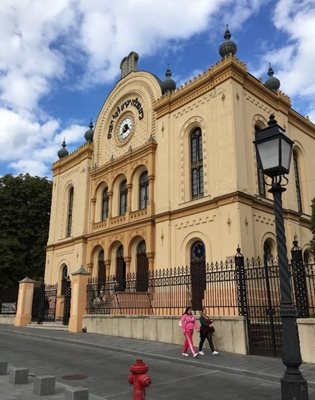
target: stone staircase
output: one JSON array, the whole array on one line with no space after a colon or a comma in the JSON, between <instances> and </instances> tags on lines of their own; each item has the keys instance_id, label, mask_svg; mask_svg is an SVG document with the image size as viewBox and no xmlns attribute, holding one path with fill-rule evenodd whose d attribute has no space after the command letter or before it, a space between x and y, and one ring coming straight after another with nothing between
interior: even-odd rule
<instances>
[{"instance_id":1,"label":"stone staircase","mask_svg":"<svg viewBox=\"0 0 315 400\"><path fill-rule=\"evenodd\" d=\"M40 324L39 325L36 321L32 322L25 327L31 328L40 329L61 330L64 331L68 331L68 326L64 325L63 325L62 321L57 320L53 322L52 321L46 322L45 321Z\"/></svg>"}]
</instances>

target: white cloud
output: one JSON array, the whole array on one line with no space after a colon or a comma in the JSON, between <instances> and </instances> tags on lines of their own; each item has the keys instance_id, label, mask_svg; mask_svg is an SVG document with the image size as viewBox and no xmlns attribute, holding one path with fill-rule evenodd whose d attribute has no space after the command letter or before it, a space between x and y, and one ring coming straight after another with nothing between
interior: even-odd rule
<instances>
[{"instance_id":1,"label":"white cloud","mask_svg":"<svg viewBox=\"0 0 315 400\"><path fill-rule=\"evenodd\" d=\"M0 162L8 162L14 171L47 174L64 137L69 146L83 144L86 127L76 124L66 126L54 116L52 111L41 109L41 100L51 94L57 81L76 90L110 82L118 76L120 60L132 50L137 51L142 57L177 50L181 43L196 34L208 30L210 35L214 31L212 23L222 24L222 31L227 21L232 30L238 28L252 15L257 13L263 5L275 3L270 0L169 0L162 3L155 0L1 0L0 17L0 45L0 117L1 121L0 144L6 146L6 154L0 153ZM289 36L285 46L265 56L262 72L266 71L267 60L278 66L277 75L285 84L286 92L293 96L298 94L307 96L311 103L315 93L312 67L315 62L313 39L315 35L314 0L278 0L273 13L275 26ZM79 68L84 76L76 73ZM309 115L315 115L311 107Z\"/></svg>"},{"instance_id":2,"label":"white cloud","mask_svg":"<svg viewBox=\"0 0 315 400\"><path fill-rule=\"evenodd\" d=\"M314 76L315 54L314 40L315 34L315 4L314 0L279 0L275 6L273 22L276 28L287 35L287 42L281 47L275 48L263 55L261 67L255 72L258 76L266 71L269 60L275 71L275 76L280 79L281 85L281 89L292 98L297 97L296 103L300 102L298 98L303 98L303 105L309 104L306 111L315 123L315 89Z\"/></svg>"}]
</instances>

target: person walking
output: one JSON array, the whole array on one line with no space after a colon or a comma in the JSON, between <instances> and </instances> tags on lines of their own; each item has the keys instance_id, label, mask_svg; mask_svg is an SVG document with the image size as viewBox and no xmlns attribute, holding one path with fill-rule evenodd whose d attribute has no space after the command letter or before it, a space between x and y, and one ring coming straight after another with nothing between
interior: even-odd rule
<instances>
[{"instance_id":1,"label":"person walking","mask_svg":"<svg viewBox=\"0 0 315 400\"><path fill-rule=\"evenodd\" d=\"M209 346L211 350L213 355L217 355L220 353L216 351L215 351L212 338L214 331L214 327L212 326L213 320L212 320L208 317L206 308L203 308L202 311L199 321L200 321L200 335L199 350L199 354L204 356L204 352L202 351L203 345L206 339L208 340Z\"/></svg>"},{"instance_id":2,"label":"person walking","mask_svg":"<svg viewBox=\"0 0 315 400\"><path fill-rule=\"evenodd\" d=\"M195 351L192 338L194 329L199 330L195 316L192 311L191 307L187 307L181 318L180 323L180 325L185 337L185 341L182 350L182 355L188 357L189 355L187 351L190 350L194 358L198 356L198 352L195 352Z\"/></svg>"}]
</instances>

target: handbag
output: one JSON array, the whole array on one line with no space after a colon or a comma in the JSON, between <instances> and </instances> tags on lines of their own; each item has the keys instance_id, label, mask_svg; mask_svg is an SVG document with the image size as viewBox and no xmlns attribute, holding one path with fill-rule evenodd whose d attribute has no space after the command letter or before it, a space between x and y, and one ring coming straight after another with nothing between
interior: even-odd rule
<instances>
[{"instance_id":1,"label":"handbag","mask_svg":"<svg viewBox=\"0 0 315 400\"><path fill-rule=\"evenodd\" d=\"M214 333L215 331L215 329L212 325L208 327L209 334L210 333Z\"/></svg>"}]
</instances>

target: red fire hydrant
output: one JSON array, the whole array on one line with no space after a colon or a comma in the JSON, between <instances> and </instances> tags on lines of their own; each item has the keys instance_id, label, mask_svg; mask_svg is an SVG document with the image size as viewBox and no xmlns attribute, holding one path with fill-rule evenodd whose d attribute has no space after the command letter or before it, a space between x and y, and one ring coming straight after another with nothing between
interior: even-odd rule
<instances>
[{"instance_id":1,"label":"red fire hydrant","mask_svg":"<svg viewBox=\"0 0 315 400\"><path fill-rule=\"evenodd\" d=\"M141 360L143 359L137 359L135 363L130 367L131 374L128 376L128 380L131 385L133 385L133 395L132 399L135 400L145 400L145 388L151 385L151 379L146 373L148 370L148 366Z\"/></svg>"}]
</instances>

